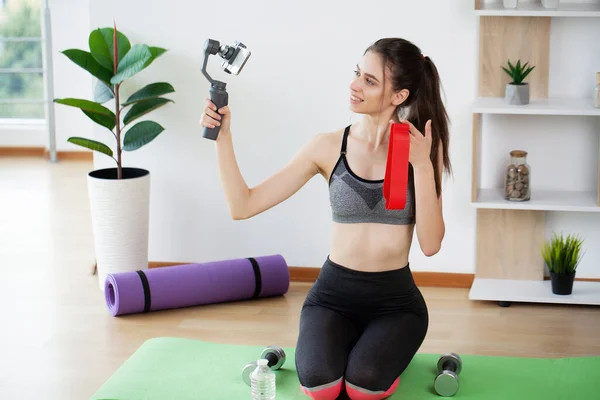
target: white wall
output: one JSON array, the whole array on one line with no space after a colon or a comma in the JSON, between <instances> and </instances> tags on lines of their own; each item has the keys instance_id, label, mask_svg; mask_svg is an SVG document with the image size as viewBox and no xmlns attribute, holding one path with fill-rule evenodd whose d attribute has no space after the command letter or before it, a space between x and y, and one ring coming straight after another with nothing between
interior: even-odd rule
<instances>
[{"instance_id":1,"label":"white wall","mask_svg":"<svg viewBox=\"0 0 600 400\"><path fill-rule=\"evenodd\" d=\"M162 135L143 149L124 155L126 165L148 168L152 174L150 241L150 259L158 261L198 261L282 253L290 265L319 267L329 251L331 220L326 182L317 176L291 199L261 215L245 221L231 221L217 174L214 143L202 138L199 118L210 86L200 72L204 40L209 37L227 44L241 39L254 53L240 76L228 76L218 70L219 60L212 58L208 68L215 78L227 80L233 116L232 128L237 159L247 183L255 186L283 166L312 135L343 127L355 119L348 109L348 87L354 67L367 46L379 37L398 36L413 40L434 60L441 74L451 121L451 158L455 175L444 183L444 209L447 231L442 250L433 258L423 257L415 241L410 267L416 271L474 272L475 210L469 205L471 188L471 102L476 94L477 74L477 16L473 15L473 0L379 1L375 7L362 2L306 0L298 4L276 1L233 1L223 5L208 1L185 2L185 6L157 0L90 0L90 23L91 27L116 25L134 42L166 47L169 51L149 68L131 80L124 89L127 94L150 82L166 80L174 85L176 93L170 96L176 102L153 112L150 117L167 128ZM518 143L506 143L512 137L504 137L502 147L484 149L498 159ZM577 125L579 140L593 139L588 120ZM113 166L111 159L95 154L95 167ZM558 216L570 224L580 223L592 224L587 215L576 221L568 216ZM580 276L598 274L588 261ZM108 138L102 128L95 127L96 138ZM539 143L529 147L534 163ZM592 179L586 175L577 184L590 185ZM484 179L490 180L498 171L488 171ZM583 161L590 165L596 160L591 156ZM589 47L594 45L593 36L589 36ZM585 85L585 81L577 81L578 88ZM491 121L501 128L502 121ZM561 72L553 69L552 77ZM494 127L486 135L493 136Z\"/></svg>"},{"instance_id":2,"label":"white wall","mask_svg":"<svg viewBox=\"0 0 600 400\"><path fill-rule=\"evenodd\" d=\"M249 185L255 185L283 166L312 135L346 126L353 118L348 109L348 88L355 65L370 42L384 36L403 36L415 41L438 65L444 84L453 126L453 160L456 177L446 187L445 202L448 231L444 247L438 257L428 259L415 252L411 260L415 270L473 271L474 212L468 204L470 162L461 154L469 154L471 117L467 110L475 89L475 19L471 12L472 2L422 1L384 1L376 8L366 7L365 3L306 1L296 5L277 1L233 1L222 7L208 2L188 2L185 7L173 7L172 3L157 0L120 2L91 0L91 26L111 25L114 17L118 25L133 41L167 47L170 51L135 79L136 86L157 80L167 80L176 87L175 103L154 112L153 117L168 129L154 142L138 152L125 155L126 163L151 169L152 176L150 259L174 261L204 260L276 253L283 254L291 266L321 266L329 249L331 220L326 182L316 177L293 198L266 213L246 221L230 221L216 167L214 143L202 138L198 120L210 86L200 72L204 40L209 37L228 43L240 39L254 52L242 75L231 77L218 72L218 59L212 59L209 66L214 75L227 81L233 117L234 144L241 169ZM112 165L109 158L96 156L96 166ZM227 16L226 24L208 14L220 12ZM140 6L147 11L140 15Z\"/></svg>"},{"instance_id":3,"label":"white wall","mask_svg":"<svg viewBox=\"0 0 600 400\"><path fill-rule=\"evenodd\" d=\"M60 52L69 48L78 48L84 50L89 50L88 44L89 26L89 0L50 0L52 32L52 42L54 93L54 98L67 97L92 98L92 78L87 72L74 64ZM56 148L60 151L88 151L83 148L72 144L66 141L71 136L78 136L91 137L93 133L93 125L82 112L65 106L57 106L55 110ZM10 123L10 121L0 121L0 147L49 147L49 138L47 126L36 123Z\"/></svg>"}]
</instances>

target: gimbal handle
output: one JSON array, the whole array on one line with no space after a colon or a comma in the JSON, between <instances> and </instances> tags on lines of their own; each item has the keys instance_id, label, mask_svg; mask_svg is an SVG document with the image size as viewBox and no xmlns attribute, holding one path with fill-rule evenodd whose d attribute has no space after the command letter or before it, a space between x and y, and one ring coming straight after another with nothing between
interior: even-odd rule
<instances>
[{"instance_id":1,"label":"gimbal handle","mask_svg":"<svg viewBox=\"0 0 600 400\"><path fill-rule=\"evenodd\" d=\"M207 73L206 68L209 56L212 55L217 54L220 48L220 44L218 41L211 39L207 39L204 48L204 59L202 69L203 74L211 84L211 87L209 91L211 100L216 106L218 110L227 105L228 105L228 94L226 91L226 83L221 81L215 80ZM215 126L214 128L204 127L203 137L212 140L216 140L219 134L220 126Z\"/></svg>"}]
</instances>

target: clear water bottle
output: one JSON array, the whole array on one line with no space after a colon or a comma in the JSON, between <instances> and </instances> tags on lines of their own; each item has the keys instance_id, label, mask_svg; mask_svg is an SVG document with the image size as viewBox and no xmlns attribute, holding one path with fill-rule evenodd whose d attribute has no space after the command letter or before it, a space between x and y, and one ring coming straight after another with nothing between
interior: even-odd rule
<instances>
[{"instance_id":1,"label":"clear water bottle","mask_svg":"<svg viewBox=\"0 0 600 400\"><path fill-rule=\"evenodd\" d=\"M251 382L251 386L252 400L276 400L276 377L273 371L268 366L268 359L259 359L257 362L257 366L250 376Z\"/></svg>"}]
</instances>

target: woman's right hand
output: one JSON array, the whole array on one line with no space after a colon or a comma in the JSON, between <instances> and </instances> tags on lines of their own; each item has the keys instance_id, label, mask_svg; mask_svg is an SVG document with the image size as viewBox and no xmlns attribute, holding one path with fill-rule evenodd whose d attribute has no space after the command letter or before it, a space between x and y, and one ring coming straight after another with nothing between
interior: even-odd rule
<instances>
[{"instance_id":1,"label":"woman's right hand","mask_svg":"<svg viewBox=\"0 0 600 400\"><path fill-rule=\"evenodd\" d=\"M224 106L217 112L216 106L209 98L205 98L205 104L206 104L201 120L201 126L210 128L214 128L216 126L220 126L219 134L223 133L228 135L230 132L230 120L231 115L230 111L229 106Z\"/></svg>"}]
</instances>

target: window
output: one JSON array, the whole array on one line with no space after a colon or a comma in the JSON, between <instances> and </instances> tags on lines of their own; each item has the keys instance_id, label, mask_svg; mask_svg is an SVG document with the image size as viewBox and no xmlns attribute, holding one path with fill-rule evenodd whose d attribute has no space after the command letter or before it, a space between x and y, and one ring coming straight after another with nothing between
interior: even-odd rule
<instances>
[{"instance_id":1,"label":"window","mask_svg":"<svg viewBox=\"0 0 600 400\"><path fill-rule=\"evenodd\" d=\"M0 0L0 119L44 119L45 112L42 41L40 13L40 0Z\"/></svg>"}]
</instances>

